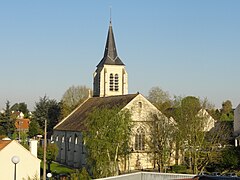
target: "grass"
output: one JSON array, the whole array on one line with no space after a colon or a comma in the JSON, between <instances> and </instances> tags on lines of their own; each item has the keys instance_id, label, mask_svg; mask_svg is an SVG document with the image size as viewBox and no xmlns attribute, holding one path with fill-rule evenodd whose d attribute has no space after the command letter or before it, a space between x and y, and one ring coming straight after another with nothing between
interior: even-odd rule
<instances>
[{"instance_id":1,"label":"grass","mask_svg":"<svg viewBox=\"0 0 240 180\"><path fill-rule=\"evenodd\" d=\"M55 162L52 162L51 165L51 172L55 174L70 174L75 172L75 169L67 167L63 165L59 164ZM43 168L43 165L41 161L41 168Z\"/></svg>"},{"instance_id":2,"label":"grass","mask_svg":"<svg viewBox=\"0 0 240 180\"><path fill-rule=\"evenodd\" d=\"M75 172L75 169L70 168L54 162L51 164L51 171L58 174L72 173Z\"/></svg>"}]
</instances>

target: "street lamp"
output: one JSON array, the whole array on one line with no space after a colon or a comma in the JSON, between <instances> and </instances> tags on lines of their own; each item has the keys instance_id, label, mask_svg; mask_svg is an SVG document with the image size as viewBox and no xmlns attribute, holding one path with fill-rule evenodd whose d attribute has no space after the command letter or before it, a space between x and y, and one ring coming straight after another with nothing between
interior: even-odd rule
<instances>
[{"instance_id":1,"label":"street lamp","mask_svg":"<svg viewBox=\"0 0 240 180\"><path fill-rule=\"evenodd\" d=\"M16 163L17 165L20 161L20 158L18 156L14 156L11 158L12 164L13 162L15 166L14 169L14 180L16 180Z\"/></svg>"},{"instance_id":2,"label":"street lamp","mask_svg":"<svg viewBox=\"0 0 240 180\"><path fill-rule=\"evenodd\" d=\"M52 174L51 173L47 173L47 177L49 180L52 176Z\"/></svg>"}]
</instances>

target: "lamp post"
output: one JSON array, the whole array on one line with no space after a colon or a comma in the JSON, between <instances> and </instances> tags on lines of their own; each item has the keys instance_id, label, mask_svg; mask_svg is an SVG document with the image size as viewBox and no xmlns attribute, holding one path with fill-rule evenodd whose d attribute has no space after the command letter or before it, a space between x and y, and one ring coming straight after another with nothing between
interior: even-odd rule
<instances>
[{"instance_id":1,"label":"lamp post","mask_svg":"<svg viewBox=\"0 0 240 180\"><path fill-rule=\"evenodd\" d=\"M44 134L44 145L43 160L43 180L46 180L46 155L47 141L47 119L45 119L45 123Z\"/></svg>"},{"instance_id":2,"label":"lamp post","mask_svg":"<svg viewBox=\"0 0 240 180\"><path fill-rule=\"evenodd\" d=\"M13 162L15 166L14 169L14 180L16 180L16 163L17 165L20 161L20 158L18 156L14 156L11 158L12 164Z\"/></svg>"}]
</instances>

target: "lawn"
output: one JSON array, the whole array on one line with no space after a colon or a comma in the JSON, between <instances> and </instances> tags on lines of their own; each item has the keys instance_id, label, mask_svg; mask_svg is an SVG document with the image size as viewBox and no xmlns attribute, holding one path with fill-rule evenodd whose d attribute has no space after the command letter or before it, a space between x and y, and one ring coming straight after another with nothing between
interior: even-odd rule
<instances>
[{"instance_id":1,"label":"lawn","mask_svg":"<svg viewBox=\"0 0 240 180\"><path fill-rule=\"evenodd\" d=\"M75 169L67 167L63 165L59 164L55 162L52 162L51 167L51 172L55 174L70 174L75 172ZM43 168L43 164L41 162L41 168Z\"/></svg>"}]
</instances>

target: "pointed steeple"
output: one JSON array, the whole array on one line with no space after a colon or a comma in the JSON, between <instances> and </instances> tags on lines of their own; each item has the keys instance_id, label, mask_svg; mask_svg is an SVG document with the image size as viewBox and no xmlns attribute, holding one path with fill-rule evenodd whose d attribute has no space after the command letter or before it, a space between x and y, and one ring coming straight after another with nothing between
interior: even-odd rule
<instances>
[{"instance_id":1,"label":"pointed steeple","mask_svg":"<svg viewBox=\"0 0 240 180\"><path fill-rule=\"evenodd\" d=\"M115 43L114 36L113 32L111 18L110 21L108 32L107 39L105 47L104 56L100 62L97 66L97 67L102 66L105 64L110 65L124 65L124 64L120 59L117 54L117 51Z\"/></svg>"}]
</instances>

